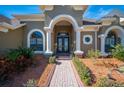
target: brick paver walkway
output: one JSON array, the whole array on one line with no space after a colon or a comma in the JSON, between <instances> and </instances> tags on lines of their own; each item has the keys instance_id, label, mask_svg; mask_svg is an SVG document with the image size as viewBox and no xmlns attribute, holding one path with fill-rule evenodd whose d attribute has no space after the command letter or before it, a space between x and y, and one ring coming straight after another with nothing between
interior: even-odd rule
<instances>
[{"instance_id":1,"label":"brick paver walkway","mask_svg":"<svg viewBox=\"0 0 124 93\"><path fill-rule=\"evenodd\" d=\"M50 87L78 87L78 84L73 71L70 61L71 63L71 60L57 60L58 64L57 65L54 73L52 79L50 83Z\"/></svg>"}]
</instances>

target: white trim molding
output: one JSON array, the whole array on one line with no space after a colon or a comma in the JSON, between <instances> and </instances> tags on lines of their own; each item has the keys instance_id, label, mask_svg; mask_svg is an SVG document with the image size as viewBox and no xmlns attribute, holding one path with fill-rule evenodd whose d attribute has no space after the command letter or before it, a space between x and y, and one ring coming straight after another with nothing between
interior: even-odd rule
<instances>
[{"instance_id":1,"label":"white trim molding","mask_svg":"<svg viewBox=\"0 0 124 93\"><path fill-rule=\"evenodd\" d=\"M93 40L92 35L84 35L83 38L83 43L87 45L92 44ZM86 40L86 38L89 38L90 40L88 43Z\"/></svg>"},{"instance_id":2,"label":"white trim molding","mask_svg":"<svg viewBox=\"0 0 124 93\"><path fill-rule=\"evenodd\" d=\"M124 33L124 29L122 27L118 26L112 26L108 28L105 32L105 36L106 38L108 34L111 30L116 29L122 32L123 35Z\"/></svg>"},{"instance_id":3,"label":"white trim molding","mask_svg":"<svg viewBox=\"0 0 124 93\"><path fill-rule=\"evenodd\" d=\"M124 47L124 38L123 40L124 34L124 29L122 27L118 26L112 26L108 28L105 33L105 38L106 38L108 34L111 30L116 29L117 31L116 30L117 35L121 38L121 43Z\"/></svg>"},{"instance_id":4,"label":"white trim molding","mask_svg":"<svg viewBox=\"0 0 124 93\"><path fill-rule=\"evenodd\" d=\"M37 31L41 33L43 37L43 51L34 51L34 53L43 53L45 50L45 36L43 31L39 29L33 29L30 31L29 32L27 36L27 47L30 48L30 37L32 33Z\"/></svg>"},{"instance_id":5,"label":"white trim molding","mask_svg":"<svg viewBox=\"0 0 124 93\"><path fill-rule=\"evenodd\" d=\"M59 15L53 18L50 23L48 27L44 27L45 30L49 30L53 31L53 29L56 23L57 23L64 20L69 22L73 25L74 29L74 31L77 31L83 29L83 27L79 27L77 21L71 16L66 14L63 14Z\"/></svg>"}]
</instances>

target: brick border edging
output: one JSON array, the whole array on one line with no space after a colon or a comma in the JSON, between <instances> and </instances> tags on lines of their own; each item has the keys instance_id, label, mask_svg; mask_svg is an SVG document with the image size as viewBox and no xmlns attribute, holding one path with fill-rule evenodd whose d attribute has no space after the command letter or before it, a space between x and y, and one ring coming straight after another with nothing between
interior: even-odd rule
<instances>
[{"instance_id":1,"label":"brick border edging","mask_svg":"<svg viewBox=\"0 0 124 93\"><path fill-rule=\"evenodd\" d=\"M74 72L75 77L77 81L79 87L83 87L84 85L81 80L77 71L72 61L70 62L71 64L71 66Z\"/></svg>"},{"instance_id":2,"label":"brick border edging","mask_svg":"<svg viewBox=\"0 0 124 93\"><path fill-rule=\"evenodd\" d=\"M56 64L54 64L51 70L49 75L48 76L46 80L48 81L46 82L45 83L45 84L41 86L39 85L37 86L40 87L49 87L49 85L51 81L53 75L56 67ZM38 85L39 83L40 81L39 79Z\"/></svg>"},{"instance_id":3,"label":"brick border edging","mask_svg":"<svg viewBox=\"0 0 124 93\"><path fill-rule=\"evenodd\" d=\"M49 87L51 80L55 70L56 66L56 65L55 63L48 77L48 80L46 86Z\"/></svg>"}]
</instances>

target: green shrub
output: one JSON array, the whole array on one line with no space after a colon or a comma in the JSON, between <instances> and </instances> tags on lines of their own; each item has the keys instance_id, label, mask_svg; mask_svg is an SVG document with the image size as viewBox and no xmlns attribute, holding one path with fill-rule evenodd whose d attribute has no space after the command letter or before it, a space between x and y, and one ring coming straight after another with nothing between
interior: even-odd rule
<instances>
[{"instance_id":1,"label":"green shrub","mask_svg":"<svg viewBox=\"0 0 124 93\"><path fill-rule=\"evenodd\" d=\"M99 50L88 50L88 52L87 57L92 59L93 62L97 62L97 58L99 58L101 54Z\"/></svg>"},{"instance_id":2,"label":"green shrub","mask_svg":"<svg viewBox=\"0 0 124 93\"><path fill-rule=\"evenodd\" d=\"M88 52L87 56L90 58L96 58L100 57L101 54L99 50L88 50Z\"/></svg>"},{"instance_id":3,"label":"green shrub","mask_svg":"<svg viewBox=\"0 0 124 93\"><path fill-rule=\"evenodd\" d=\"M76 68L81 79L85 84L86 85L91 85L92 83L92 77L91 72L88 67L87 67L82 63L80 61L78 57L73 57L73 62Z\"/></svg>"},{"instance_id":4,"label":"green shrub","mask_svg":"<svg viewBox=\"0 0 124 93\"><path fill-rule=\"evenodd\" d=\"M10 52L8 52L7 57L8 59L15 62L19 57L24 56L26 58L31 58L33 55L33 50L29 48L23 48L19 47L18 49L10 50Z\"/></svg>"},{"instance_id":5,"label":"green shrub","mask_svg":"<svg viewBox=\"0 0 124 93\"><path fill-rule=\"evenodd\" d=\"M50 58L49 56L49 63L52 64L56 62L56 57L55 56L51 56Z\"/></svg>"},{"instance_id":6,"label":"green shrub","mask_svg":"<svg viewBox=\"0 0 124 93\"><path fill-rule=\"evenodd\" d=\"M15 61L14 62L16 61L19 56L20 58L20 54L17 49L13 50L9 50L11 51L7 54L7 58L11 61Z\"/></svg>"},{"instance_id":7,"label":"green shrub","mask_svg":"<svg viewBox=\"0 0 124 93\"><path fill-rule=\"evenodd\" d=\"M108 78L104 77L102 78L100 78L96 83L94 86L97 87L108 87L109 83Z\"/></svg>"},{"instance_id":8,"label":"green shrub","mask_svg":"<svg viewBox=\"0 0 124 93\"><path fill-rule=\"evenodd\" d=\"M122 66L118 68L119 72L124 73L124 66Z\"/></svg>"},{"instance_id":9,"label":"green shrub","mask_svg":"<svg viewBox=\"0 0 124 93\"><path fill-rule=\"evenodd\" d=\"M102 77L104 78L100 78L96 83L94 86L97 87L124 87L124 84L116 81L111 80L106 77Z\"/></svg>"},{"instance_id":10,"label":"green shrub","mask_svg":"<svg viewBox=\"0 0 124 93\"><path fill-rule=\"evenodd\" d=\"M22 55L27 58L32 58L33 54L33 49L29 48L24 48L20 47L19 46L18 51L20 54L21 55Z\"/></svg>"},{"instance_id":11,"label":"green shrub","mask_svg":"<svg viewBox=\"0 0 124 93\"><path fill-rule=\"evenodd\" d=\"M21 72L25 70L26 68L27 67L31 65L32 63L33 62L29 59L32 58L33 54L33 50L29 48L23 48L19 47L18 49L10 50L7 55L7 58L9 61L10 62L13 64L16 70L16 72Z\"/></svg>"},{"instance_id":12,"label":"green shrub","mask_svg":"<svg viewBox=\"0 0 124 93\"><path fill-rule=\"evenodd\" d=\"M121 45L119 44L115 46L113 50L112 48L112 56L122 61L124 61L124 47Z\"/></svg>"},{"instance_id":13,"label":"green shrub","mask_svg":"<svg viewBox=\"0 0 124 93\"><path fill-rule=\"evenodd\" d=\"M0 84L6 81L10 78L12 77L13 72L19 73L23 71L29 66L33 63L32 62L30 58L32 58L33 54L33 53L32 49L24 48L20 48L16 49L10 50L5 58L0 60Z\"/></svg>"},{"instance_id":14,"label":"green shrub","mask_svg":"<svg viewBox=\"0 0 124 93\"><path fill-rule=\"evenodd\" d=\"M36 80L32 79L29 79L26 84L23 84L24 87L36 87L37 85L37 84Z\"/></svg>"}]
</instances>

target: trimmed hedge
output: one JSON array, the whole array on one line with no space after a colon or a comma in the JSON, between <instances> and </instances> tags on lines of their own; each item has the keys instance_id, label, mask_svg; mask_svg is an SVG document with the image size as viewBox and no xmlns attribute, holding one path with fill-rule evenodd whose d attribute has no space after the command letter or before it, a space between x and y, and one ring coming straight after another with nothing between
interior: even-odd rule
<instances>
[{"instance_id":1,"label":"trimmed hedge","mask_svg":"<svg viewBox=\"0 0 124 93\"><path fill-rule=\"evenodd\" d=\"M81 62L80 61L78 57L73 57L73 62L76 68L81 79L85 85L91 85L93 81L92 75L90 70L87 66L86 68L86 65Z\"/></svg>"}]
</instances>

